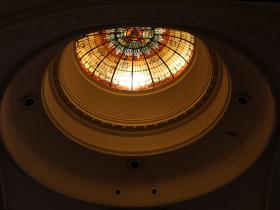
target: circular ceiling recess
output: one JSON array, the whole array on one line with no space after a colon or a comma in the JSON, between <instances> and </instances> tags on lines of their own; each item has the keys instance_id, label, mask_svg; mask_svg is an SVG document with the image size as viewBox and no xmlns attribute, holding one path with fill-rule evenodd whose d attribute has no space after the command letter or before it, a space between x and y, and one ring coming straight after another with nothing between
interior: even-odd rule
<instances>
[{"instance_id":1,"label":"circular ceiling recess","mask_svg":"<svg viewBox=\"0 0 280 210\"><path fill-rule=\"evenodd\" d=\"M105 85L111 88L120 90L135 91L151 89L163 85L175 79L182 73L187 70L193 56L194 50L194 36L187 32L171 29L163 28L141 27L129 27L125 28L117 28L99 31L87 34L80 37L76 42L75 47L78 59L83 71L89 79L93 80L100 84Z\"/></svg>"},{"instance_id":2,"label":"circular ceiling recess","mask_svg":"<svg viewBox=\"0 0 280 210\"><path fill-rule=\"evenodd\" d=\"M211 192L227 184L245 172L260 156L268 144L275 129L276 106L274 96L271 88L258 66L239 51L230 47L225 42L203 34L204 40L187 32L169 28L135 27L120 28L97 31L77 37L66 45L62 40L45 49L29 60L11 80L4 92L1 102L1 135L4 146L16 163L29 175L43 185L55 191L82 201L116 207L122 206L129 208L170 204L194 198ZM207 43L224 55L222 59ZM46 64L45 61L53 55L53 59ZM62 49L58 54L57 49Z\"/></svg>"},{"instance_id":3,"label":"circular ceiling recess","mask_svg":"<svg viewBox=\"0 0 280 210\"><path fill-rule=\"evenodd\" d=\"M43 101L47 113L57 128L71 139L80 144L94 150L104 153L129 156L142 156L167 152L182 147L195 141L204 135L215 126L224 113L229 103L231 91L231 84L227 68L219 56L207 48L203 42L187 32L173 29L142 27L130 27L104 30L87 34L70 43L61 54L54 59L46 72L42 88Z\"/></svg>"}]
</instances>

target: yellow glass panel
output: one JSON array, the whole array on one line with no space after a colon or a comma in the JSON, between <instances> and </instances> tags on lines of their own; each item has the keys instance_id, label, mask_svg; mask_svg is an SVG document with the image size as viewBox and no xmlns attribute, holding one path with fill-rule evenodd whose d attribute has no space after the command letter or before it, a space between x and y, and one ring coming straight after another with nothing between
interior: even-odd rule
<instances>
[{"instance_id":1,"label":"yellow glass panel","mask_svg":"<svg viewBox=\"0 0 280 210\"><path fill-rule=\"evenodd\" d=\"M84 35L76 41L76 52L79 63L81 64L82 70L94 80L115 89L134 91L144 90L159 86L174 79L180 74L186 70L193 54L194 46L194 36L187 32L178 30L163 28L141 27L129 27L125 28L116 28L99 31Z\"/></svg>"}]
</instances>

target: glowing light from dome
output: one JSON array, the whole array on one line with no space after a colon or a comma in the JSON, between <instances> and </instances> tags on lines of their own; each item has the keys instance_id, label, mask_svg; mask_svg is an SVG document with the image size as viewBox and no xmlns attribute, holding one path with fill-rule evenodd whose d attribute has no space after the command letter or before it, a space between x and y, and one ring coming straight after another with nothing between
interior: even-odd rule
<instances>
[{"instance_id":1,"label":"glowing light from dome","mask_svg":"<svg viewBox=\"0 0 280 210\"><path fill-rule=\"evenodd\" d=\"M194 36L187 32L173 29L145 27L128 27L126 28L117 28L99 31L87 34L79 38L76 42L76 51L79 62L83 70L92 80L97 81L115 89L134 91L145 90L160 86L174 79L186 70L192 58L194 49Z\"/></svg>"}]
</instances>

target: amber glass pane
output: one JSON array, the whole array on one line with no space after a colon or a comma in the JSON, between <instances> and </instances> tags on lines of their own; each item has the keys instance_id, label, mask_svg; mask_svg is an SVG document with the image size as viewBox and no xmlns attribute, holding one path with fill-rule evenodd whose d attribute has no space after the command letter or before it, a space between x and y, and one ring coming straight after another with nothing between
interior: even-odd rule
<instances>
[{"instance_id":1,"label":"amber glass pane","mask_svg":"<svg viewBox=\"0 0 280 210\"><path fill-rule=\"evenodd\" d=\"M94 80L116 89L134 91L144 90L159 86L175 78L184 71L188 69L188 65L193 55L194 45L194 36L187 32L173 29L145 27L129 27L125 28L117 28L105 30L87 34L79 38L76 42L76 53L82 68L87 75Z\"/></svg>"}]
</instances>

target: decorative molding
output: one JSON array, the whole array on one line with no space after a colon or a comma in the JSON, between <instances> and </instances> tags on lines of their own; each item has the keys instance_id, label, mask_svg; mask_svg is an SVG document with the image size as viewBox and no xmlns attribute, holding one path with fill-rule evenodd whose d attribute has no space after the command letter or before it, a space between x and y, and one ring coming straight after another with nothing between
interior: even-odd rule
<instances>
[{"instance_id":1,"label":"decorative molding","mask_svg":"<svg viewBox=\"0 0 280 210\"><path fill-rule=\"evenodd\" d=\"M68 108L69 113L74 114L96 128L107 131L112 132L128 133L134 134L137 132L150 132L157 131L160 129L166 128L183 123L195 114L209 103L215 94L217 89L220 84L220 80L222 72L221 69L222 67L218 61L218 57L213 51L209 50L212 66L212 74L209 85L206 90L204 95L202 96L200 100L196 102L193 106L189 107L182 113L180 115L174 116L174 118L166 120L162 120L162 122L153 124L149 124L142 126L133 126L127 125L125 126L117 124L111 124L100 120L90 115L75 105L68 97L63 88L59 78L59 67L61 59L61 55L56 57L50 65L49 69L53 90L57 94L58 100L62 102L63 106Z\"/></svg>"},{"instance_id":2,"label":"decorative molding","mask_svg":"<svg viewBox=\"0 0 280 210\"><path fill-rule=\"evenodd\" d=\"M279 26L272 25L253 18L244 16L230 12L209 8L202 7L186 4L170 4L172 5L149 3L149 8L145 3L123 4L101 5L90 3L86 8L82 5L78 5L73 3L63 10L58 11L55 7L48 8L48 4L36 7L34 12L31 10L24 11L18 14L14 13L1 19L2 28L0 31L0 49L4 48L24 40L38 36L43 33L62 33L71 32L76 35L80 30L84 31L89 28L94 27L100 27L108 25L140 23L151 23L151 19L156 25L176 25L180 26L199 27L208 29L238 33L255 38L269 41L279 46L280 42L278 35L280 28ZM9 17L13 16L13 23L8 23ZM43 16L35 12L39 10L42 11ZM62 5L58 4L57 8Z\"/></svg>"}]
</instances>

